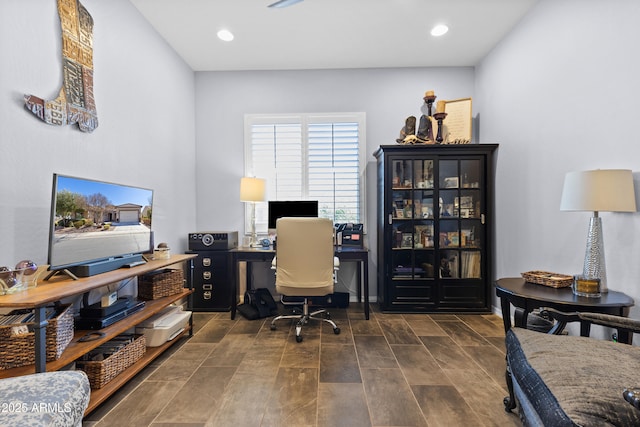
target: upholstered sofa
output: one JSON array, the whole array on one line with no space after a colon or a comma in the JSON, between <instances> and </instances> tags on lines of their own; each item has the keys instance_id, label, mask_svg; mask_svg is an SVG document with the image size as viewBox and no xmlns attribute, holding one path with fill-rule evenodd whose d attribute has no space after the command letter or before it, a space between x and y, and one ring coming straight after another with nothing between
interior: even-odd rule
<instances>
[{"instance_id":1,"label":"upholstered sofa","mask_svg":"<svg viewBox=\"0 0 640 427\"><path fill-rule=\"evenodd\" d=\"M548 334L521 328L512 328L506 334L507 364L507 382L509 393L504 402L507 412L517 407L523 426L640 426L640 410L624 399L625 388L630 390L640 386L640 347L586 337ZM602 325L617 329L618 338L629 343L633 332L640 332L640 322L631 319L603 314L581 313L567 314L548 309L549 316L567 322L576 321Z\"/></svg>"},{"instance_id":2,"label":"upholstered sofa","mask_svg":"<svg viewBox=\"0 0 640 427\"><path fill-rule=\"evenodd\" d=\"M84 413L89 403L90 395L90 386L86 374L82 371L58 371L8 378L0 380L0 426L23 427L48 426L81 427Z\"/></svg>"}]
</instances>

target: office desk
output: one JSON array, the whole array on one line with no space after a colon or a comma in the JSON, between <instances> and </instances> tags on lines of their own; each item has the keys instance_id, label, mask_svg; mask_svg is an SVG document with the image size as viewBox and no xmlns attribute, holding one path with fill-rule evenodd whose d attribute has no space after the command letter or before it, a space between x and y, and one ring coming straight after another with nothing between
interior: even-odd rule
<instances>
[{"instance_id":1,"label":"office desk","mask_svg":"<svg viewBox=\"0 0 640 427\"><path fill-rule=\"evenodd\" d=\"M239 263L243 261L247 263L247 287L250 288L251 266L251 262L271 262L275 254L275 250L271 247L267 249L259 248L239 248L230 250L231 258L231 267L230 265L232 287L231 298L231 319L235 319L237 303L237 297L239 286L239 276L238 271ZM367 320L369 319L369 295L368 272L368 249L342 246L336 246L335 251L335 255L339 258L340 262L358 262L360 267L357 271L357 278L358 284L357 297L359 303L364 295L364 313Z\"/></svg>"}]
</instances>

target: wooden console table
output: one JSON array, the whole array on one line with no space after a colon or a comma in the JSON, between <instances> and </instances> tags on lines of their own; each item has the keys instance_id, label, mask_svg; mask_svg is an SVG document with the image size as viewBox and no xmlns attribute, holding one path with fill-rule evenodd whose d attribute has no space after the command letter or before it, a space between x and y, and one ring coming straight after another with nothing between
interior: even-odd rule
<instances>
[{"instance_id":1,"label":"wooden console table","mask_svg":"<svg viewBox=\"0 0 640 427\"><path fill-rule=\"evenodd\" d=\"M56 276L48 281L39 283L37 287L13 294L0 296L0 308L26 308L35 310L35 364L0 371L0 378L13 377L41 372L58 370L116 336L126 331L160 311L165 307L192 294L192 289L185 289L180 293L150 301L146 301L145 308L101 330L105 335L92 341L80 342L79 339L91 331L76 330L72 340L59 359L46 363L46 330L45 307L62 299L77 296L98 288L169 266L185 263L198 255L172 255L170 259L150 261L142 265L131 268L123 268L93 276L74 280L60 276ZM178 340L174 339L158 347L147 348L145 355L138 361L100 389L92 390L90 403L85 413L89 413L163 352ZM191 332L192 322L180 336ZM192 271L189 267L188 274Z\"/></svg>"}]
</instances>

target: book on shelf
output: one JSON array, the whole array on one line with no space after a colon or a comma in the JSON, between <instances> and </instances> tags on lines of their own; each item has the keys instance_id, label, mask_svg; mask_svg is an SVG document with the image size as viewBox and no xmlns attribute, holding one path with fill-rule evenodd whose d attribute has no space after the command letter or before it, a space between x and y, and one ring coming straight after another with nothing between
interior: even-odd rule
<instances>
[{"instance_id":1,"label":"book on shelf","mask_svg":"<svg viewBox=\"0 0 640 427\"><path fill-rule=\"evenodd\" d=\"M481 253L478 251L466 251L462 253L461 259L462 263L462 277L467 278L481 278Z\"/></svg>"}]
</instances>

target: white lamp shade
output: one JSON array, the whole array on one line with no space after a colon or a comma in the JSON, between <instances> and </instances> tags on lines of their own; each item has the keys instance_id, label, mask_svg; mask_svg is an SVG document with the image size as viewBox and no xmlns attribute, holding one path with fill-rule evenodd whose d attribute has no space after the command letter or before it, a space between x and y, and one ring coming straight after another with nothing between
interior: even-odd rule
<instances>
[{"instance_id":1,"label":"white lamp shade","mask_svg":"<svg viewBox=\"0 0 640 427\"><path fill-rule=\"evenodd\" d=\"M264 179L252 177L242 177L240 185L240 200L244 202L258 202L265 201L265 192L266 182Z\"/></svg>"},{"instance_id":2,"label":"white lamp shade","mask_svg":"<svg viewBox=\"0 0 640 427\"><path fill-rule=\"evenodd\" d=\"M591 211L598 212L602 211L617 212L636 212L636 207L634 185L632 171L619 169L599 170L570 172L566 174L564 184L561 201L560 210L565 211Z\"/></svg>"}]
</instances>

